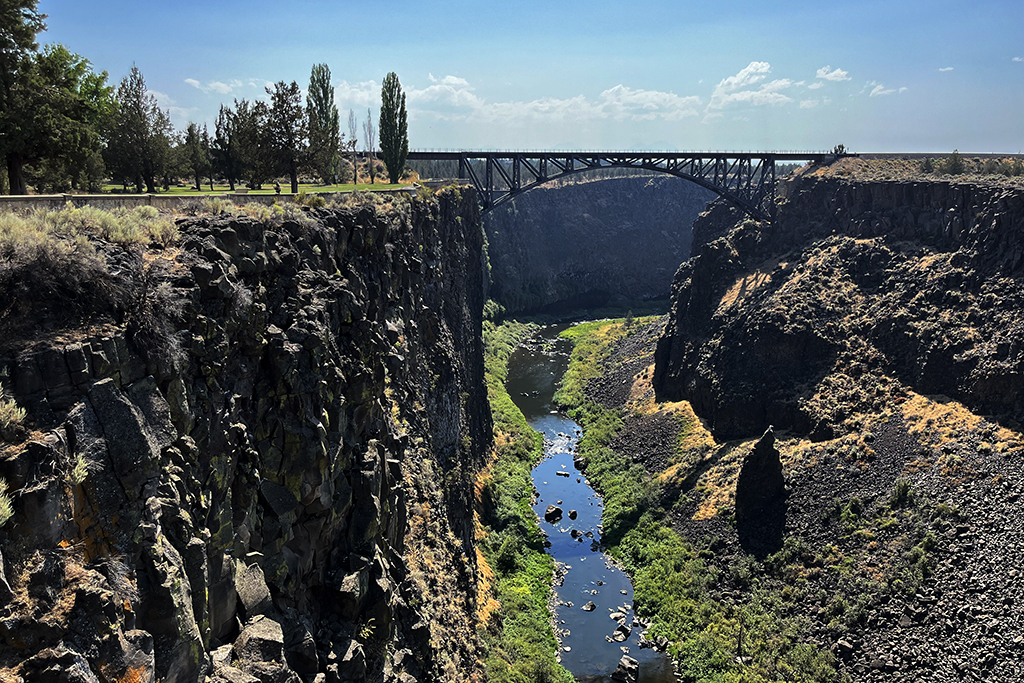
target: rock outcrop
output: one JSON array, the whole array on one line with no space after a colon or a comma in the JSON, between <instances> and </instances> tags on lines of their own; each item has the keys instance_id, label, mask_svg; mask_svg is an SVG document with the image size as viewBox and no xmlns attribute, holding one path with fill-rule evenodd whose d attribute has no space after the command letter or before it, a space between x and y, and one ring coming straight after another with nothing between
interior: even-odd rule
<instances>
[{"instance_id":1,"label":"rock outcrop","mask_svg":"<svg viewBox=\"0 0 1024 683\"><path fill-rule=\"evenodd\" d=\"M0 378L28 413L26 439L0 449L0 475L13 493L13 516L0 530L0 588L12 595L0 608L1 667L29 681L72 680L250 681L467 680L481 667L473 620L476 578L471 482L491 441L480 335L484 290L483 236L473 192L444 191L432 199L316 210L274 225L243 216L183 219L177 248L140 253L99 245L136 271L110 272L111 281L131 292L132 310L95 310L91 325L68 329L52 319L43 339L5 339L0 347Z\"/></svg>"},{"instance_id":2,"label":"rock outcrop","mask_svg":"<svg viewBox=\"0 0 1024 683\"><path fill-rule=\"evenodd\" d=\"M885 395L889 376L923 393L949 395L983 412L1019 418L1024 412L1024 329L1018 315L1024 294L1019 284L1024 267L1024 190L948 181L860 183L834 178L805 177L790 184L773 225L739 219L735 211L719 202L694 224L694 257L679 269L673 287L673 310L658 349L655 386L661 399L688 399L720 439L758 435L767 424L824 439L840 431L853 395L861 408ZM809 387L826 387L838 367L857 387L834 384L828 391L808 391Z\"/></svg>"},{"instance_id":3,"label":"rock outcrop","mask_svg":"<svg viewBox=\"0 0 1024 683\"><path fill-rule=\"evenodd\" d=\"M485 219L492 283L489 295L511 312L530 312L544 309L581 307L668 297L674 271L689 256L690 226L714 195L697 185L669 176L638 177L634 176L557 184L537 188L488 214Z\"/></svg>"}]
</instances>

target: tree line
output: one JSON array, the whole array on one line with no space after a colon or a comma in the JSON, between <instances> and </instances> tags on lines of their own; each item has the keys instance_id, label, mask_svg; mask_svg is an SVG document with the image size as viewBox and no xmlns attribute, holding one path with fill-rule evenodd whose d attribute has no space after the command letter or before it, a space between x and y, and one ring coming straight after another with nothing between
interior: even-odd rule
<instances>
[{"instance_id":1,"label":"tree line","mask_svg":"<svg viewBox=\"0 0 1024 683\"><path fill-rule=\"evenodd\" d=\"M45 29L45 15L37 11L38 0L3 0L0 4L0 153L3 157L7 192L26 195L29 185L43 192L98 191L108 178L124 187L152 193L180 178L190 178L197 189L220 178L233 190L241 183L257 189L277 177L288 176L293 194L297 192L299 174L312 173L324 184L358 181L360 161L357 150L359 128L354 110L349 112L347 138L342 129L328 65L313 64L304 101L298 82L280 81L265 88L268 100L235 99L231 105L221 105L212 133L207 125L189 122L183 131L174 129L168 111L162 109L135 65L116 87L109 84L107 71L96 72L89 60L56 43L39 49L35 36ZM366 171L371 183L376 181L377 135L381 158L391 183L400 182L408 152L407 116L404 93L394 71L384 78L379 119L375 127L370 108L362 128Z\"/></svg>"}]
</instances>

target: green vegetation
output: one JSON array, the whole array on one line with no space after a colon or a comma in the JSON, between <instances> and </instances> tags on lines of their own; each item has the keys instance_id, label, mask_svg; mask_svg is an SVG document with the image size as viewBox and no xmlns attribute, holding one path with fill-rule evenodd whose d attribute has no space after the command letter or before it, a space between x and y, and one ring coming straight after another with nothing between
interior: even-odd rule
<instances>
[{"instance_id":1,"label":"green vegetation","mask_svg":"<svg viewBox=\"0 0 1024 683\"><path fill-rule=\"evenodd\" d=\"M382 101L379 122L379 128L381 155L391 183L398 183L403 171L408 153L408 145L406 99L397 76L394 72L390 72L383 81L381 97Z\"/></svg>"},{"instance_id":2,"label":"green vegetation","mask_svg":"<svg viewBox=\"0 0 1024 683\"><path fill-rule=\"evenodd\" d=\"M699 683L790 681L841 682L832 655L802 641L808 629L803 618L789 614L792 604L759 577L765 572L752 558L745 558L733 566L731 580L745 587L746 599L738 605L714 596L720 578L716 570L704 562L714 551L696 549L672 529L657 486L640 466L607 446L622 423L622 415L585 398L585 382L602 372L601 363L609 354L615 341L631 333L621 320L596 322L574 326L562 334L574 343L570 366L555 400L569 408L569 414L582 425L585 433L578 446L589 479L604 497L603 538L611 553L624 563L633 580L637 612L653 617L652 635L669 638L671 654L678 659L683 680Z\"/></svg>"},{"instance_id":3,"label":"green vegetation","mask_svg":"<svg viewBox=\"0 0 1024 683\"><path fill-rule=\"evenodd\" d=\"M531 502L533 489L531 470L544 454L542 436L531 428L505 389L508 359L519 343L535 331L535 326L509 321L500 326L488 321L484 325L486 377L495 433L496 457L489 471L481 479L480 493L484 533L480 548L494 575L494 587L500 609L483 634L489 650L486 665L489 680L502 683L552 682L572 683L573 678L556 660L557 642L552 631L548 606L554 567L553 560L544 552L543 539Z\"/></svg>"}]
</instances>

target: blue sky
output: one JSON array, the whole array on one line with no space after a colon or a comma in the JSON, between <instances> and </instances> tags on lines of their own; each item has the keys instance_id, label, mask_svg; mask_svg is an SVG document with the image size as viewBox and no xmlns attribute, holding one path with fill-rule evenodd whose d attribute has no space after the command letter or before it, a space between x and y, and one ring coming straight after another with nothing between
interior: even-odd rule
<instances>
[{"instance_id":1,"label":"blue sky","mask_svg":"<svg viewBox=\"0 0 1024 683\"><path fill-rule=\"evenodd\" d=\"M264 97L265 83L296 80L305 89L313 63L330 65L344 121L352 108L361 124L370 106L376 119L382 78L389 70L397 72L408 97L410 147L417 149L670 149L683 150L824 149L842 142L855 151L1024 152L1024 3L1020 0L934 1L888 0L743 2L595 1L503 2L266 2L262 0L158 3L114 0L40 0L39 9L50 16L40 43L59 42L89 59L116 84L135 62L179 129L191 121L212 123L221 102Z\"/></svg>"}]
</instances>

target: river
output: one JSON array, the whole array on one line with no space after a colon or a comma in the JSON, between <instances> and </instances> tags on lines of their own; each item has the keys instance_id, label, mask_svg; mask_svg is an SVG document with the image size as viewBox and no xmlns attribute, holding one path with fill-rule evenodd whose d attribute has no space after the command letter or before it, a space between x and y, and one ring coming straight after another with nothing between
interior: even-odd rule
<instances>
[{"instance_id":1,"label":"river","mask_svg":"<svg viewBox=\"0 0 1024 683\"><path fill-rule=\"evenodd\" d=\"M573 456L581 431L577 423L555 410L551 400L557 384L566 370L571 344L556 337L565 325L545 327L537 336L516 350L509 360L507 387L509 393L532 427L544 435L546 456L533 470L533 481L538 494L534 507L550 545L548 551L556 563L554 618L562 648L561 663L580 681L609 682L623 652L639 661L639 683L675 683L670 658L664 654L637 646L642 628L634 622L632 585L629 579L601 549L600 528L603 502L574 464ZM619 624L609 616L617 612L625 617L625 625L632 630L622 643L612 639ZM563 509L563 518L553 523L544 520L544 512L550 504ZM591 602L595 605L592 611L585 611L584 606ZM570 510L576 511L576 519L570 519Z\"/></svg>"}]
</instances>

